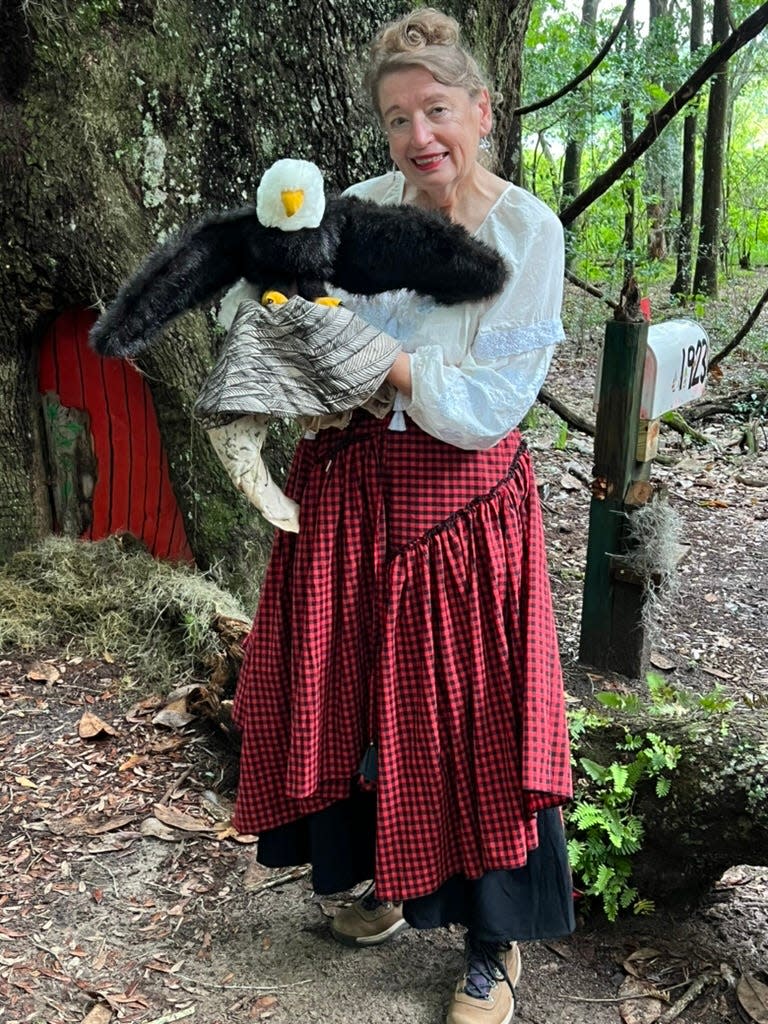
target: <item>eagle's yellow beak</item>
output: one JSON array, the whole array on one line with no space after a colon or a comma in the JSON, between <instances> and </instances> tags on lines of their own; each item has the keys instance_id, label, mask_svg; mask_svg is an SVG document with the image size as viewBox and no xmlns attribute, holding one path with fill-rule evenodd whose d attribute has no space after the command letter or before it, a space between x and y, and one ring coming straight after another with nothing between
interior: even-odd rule
<instances>
[{"instance_id":1,"label":"eagle's yellow beak","mask_svg":"<svg viewBox=\"0 0 768 1024\"><path fill-rule=\"evenodd\" d=\"M281 200L286 213L287 217L291 217L300 210L304 202L304 189L297 189L295 190L285 190L281 191Z\"/></svg>"}]
</instances>

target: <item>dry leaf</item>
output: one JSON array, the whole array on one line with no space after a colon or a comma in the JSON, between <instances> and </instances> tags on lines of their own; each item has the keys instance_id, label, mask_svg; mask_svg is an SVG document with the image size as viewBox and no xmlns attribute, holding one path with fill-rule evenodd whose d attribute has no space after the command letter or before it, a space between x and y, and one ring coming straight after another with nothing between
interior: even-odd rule
<instances>
[{"instance_id":1,"label":"dry leaf","mask_svg":"<svg viewBox=\"0 0 768 1024\"><path fill-rule=\"evenodd\" d=\"M582 489L583 485L578 479L569 473L561 475L560 482L560 486L567 491L574 491Z\"/></svg>"},{"instance_id":2,"label":"dry leaf","mask_svg":"<svg viewBox=\"0 0 768 1024\"><path fill-rule=\"evenodd\" d=\"M249 1011L249 1015L252 1020L265 1020L268 1016L272 1016L278 1005L278 1001L277 997L269 995L264 995L255 1000L251 1005Z\"/></svg>"},{"instance_id":3,"label":"dry leaf","mask_svg":"<svg viewBox=\"0 0 768 1024\"><path fill-rule=\"evenodd\" d=\"M167 753L172 752L186 745L190 740L184 736L162 736L148 745L147 749L154 753Z\"/></svg>"},{"instance_id":4,"label":"dry leaf","mask_svg":"<svg viewBox=\"0 0 768 1024\"><path fill-rule=\"evenodd\" d=\"M184 697L178 700L168 704L153 716L152 720L153 724L163 726L174 729L183 728L195 719L195 715L186 710L186 698Z\"/></svg>"},{"instance_id":5,"label":"dry leaf","mask_svg":"<svg viewBox=\"0 0 768 1024\"><path fill-rule=\"evenodd\" d=\"M701 669L703 673L714 676L717 678L725 680L729 680L733 678L732 674L722 670L702 665Z\"/></svg>"},{"instance_id":6,"label":"dry leaf","mask_svg":"<svg viewBox=\"0 0 768 1024\"><path fill-rule=\"evenodd\" d=\"M137 703L127 712L125 717L129 722L136 723L142 722L149 712L154 711L164 705L164 700L159 694L153 693Z\"/></svg>"},{"instance_id":7,"label":"dry leaf","mask_svg":"<svg viewBox=\"0 0 768 1024\"><path fill-rule=\"evenodd\" d=\"M635 951L623 961L623 966L627 973L637 978L641 978L645 976L645 971L650 962L662 955L661 951L650 947L644 947Z\"/></svg>"},{"instance_id":8,"label":"dry leaf","mask_svg":"<svg viewBox=\"0 0 768 1024\"><path fill-rule=\"evenodd\" d=\"M653 667L663 671L668 671L673 669L676 667L674 662L659 652L652 651L650 657L650 663Z\"/></svg>"},{"instance_id":9,"label":"dry leaf","mask_svg":"<svg viewBox=\"0 0 768 1024\"><path fill-rule=\"evenodd\" d=\"M647 996L648 998L640 999L636 998L620 1003L619 1008L619 1013L624 1024L654 1024L665 1010L665 1002L660 998L661 994L653 984L647 981L630 976L624 979L618 993L619 997L628 997Z\"/></svg>"},{"instance_id":10,"label":"dry leaf","mask_svg":"<svg viewBox=\"0 0 768 1024\"><path fill-rule=\"evenodd\" d=\"M110 1006L100 1003L93 1007L82 1021L81 1024L108 1024L112 1019L112 1011Z\"/></svg>"},{"instance_id":11,"label":"dry leaf","mask_svg":"<svg viewBox=\"0 0 768 1024\"><path fill-rule=\"evenodd\" d=\"M78 724L78 734L81 738L86 739L99 738L103 736L118 736L117 731L92 712L85 712L80 720Z\"/></svg>"},{"instance_id":12,"label":"dry leaf","mask_svg":"<svg viewBox=\"0 0 768 1024\"><path fill-rule=\"evenodd\" d=\"M123 814L112 817L90 814L79 814L66 817L60 817L45 819L44 823L48 830L56 835L69 836L85 835L94 836L119 830L136 819L137 814Z\"/></svg>"},{"instance_id":13,"label":"dry leaf","mask_svg":"<svg viewBox=\"0 0 768 1024\"><path fill-rule=\"evenodd\" d=\"M16 783L24 788L33 789L38 789L37 785L31 780L27 776L13 776Z\"/></svg>"},{"instance_id":14,"label":"dry leaf","mask_svg":"<svg viewBox=\"0 0 768 1024\"><path fill-rule=\"evenodd\" d=\"M45 662L35 661L31 666L26 675L26 678L31 681L39 681L48 683L52 683L56 681L60 678L61 674L58 668L51 662Z\"/></svg>"},{"instance_id":15,"label":"dry leaf","mask_svg":"<svg viewBox=\"0 0 768 1024\"><path fill-rule=\"evenodd\" d=\"M736 989L736 994L740 1004L755 1024L768 1024L768 986L749 973L745 973L739 980Z\"/></svg>"},{"instance_id":16,"label":"dry leaf","mask_svg":"<svg viewBox=\"0 0 768 1024\"><path fill-rule=\"evenodd\" d=\"M193 832L211 833L212 829L210 825L183 812L165 806L161 804L156 804L153 809L153 813L158 820L167 826L184 831Z\"/></svg>"},{"instance_id":17,"label":"dry leaf","mask_svg":"<svg viewBox=\"0 0 768 1024\"><path fill-rule=\"evenodd\" d=\"M139 764L143 763L148 760L148 756L145 754L138 754L134 753L126 761L119 765L117 770L120 772L126 771Z\"/></svg>"},{"instance_id":18,"label":"dry leaf","mask_svg":"<svg viewBox=\"0 0 768 1024\"><path fill-rule=\"evenodd\" d=\"M264 867L254 859L248 866L243 876L243 888L247 891L253 891L259 888L272 871L268 868Z\"/></svg>"},{"instance_id":19,"label":"dry leaf","mask_svg":"<svg viewBox=\"0 0 768 1024\"><path fill-rule=\"evenodd\" d=\"M714 883L714 888L719 889L727 889L747 884L760 878L760 872L750 865L736 865L727 869L723 874L719 880Z\"/></svg>"},{"instance_id":20,"label":"dry leaf","mask_svg":"<svg viewBox=\"0 0 768 1024\"><path fill-rule=\"evenodd\" d=\"M183 838L182 834L168 827L154 818L148 818L141 822L140 831L143 836L156 838L168 841L178 842Z\"/></svg>"}]
</instances>

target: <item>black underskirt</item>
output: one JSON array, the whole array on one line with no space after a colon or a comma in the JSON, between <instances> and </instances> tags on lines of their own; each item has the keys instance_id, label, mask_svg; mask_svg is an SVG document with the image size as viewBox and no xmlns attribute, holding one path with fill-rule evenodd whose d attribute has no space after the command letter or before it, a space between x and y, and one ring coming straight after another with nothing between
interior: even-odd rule
<instances>
[{"instance_id":1,"label":"black underskirt","mask_svg":"<svg viewBox=\"0 0 768 1024\"><path fill-rule=\"evenodd\" d=\"M550 939L571 933L575 926L570 872L559 808L540 811L537 817L539 846L529 853L527 864L515 869L490 871L475 880L455 875L430 894L404 901L404 916L413 928L426 929L461 923L479 940L495 942ZM261 833L256 858L267 867L283 867L311 863L314 891L324 895L345 891L374 876L375 824L375 794L363 792L355 788L349 798L291 823Z\"/></svg>"}]
</instances>

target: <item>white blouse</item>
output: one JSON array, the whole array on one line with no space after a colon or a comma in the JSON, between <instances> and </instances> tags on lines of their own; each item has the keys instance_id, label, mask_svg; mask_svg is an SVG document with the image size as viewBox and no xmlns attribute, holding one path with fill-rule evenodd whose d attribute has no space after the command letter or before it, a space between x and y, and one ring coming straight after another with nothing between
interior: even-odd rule
<instances>
[{"instance_id":1,"label":"white blouse","mask_svg":"<svg viewBox=\"0 0 768 1024\"><path fill-rule=\"evenodd\" d=\"M564 265L563 231L559 219L545 204L518 186L509 184L474 235L500 253L511 274L503 293L492 299L446 307L409 291L391 292L369 297L344 295L345 303L367 321L387 331L411 357L412 397L408 399L398 392L392 429L398 429L398 413L403 411L429 434L465 450L490 449L517 425L534 402L550 365L555 344L565 338L560 318ZM351 186L345 193L387 205L403 202L404 178L398 171Z\"/></svg>"}]
</instances>

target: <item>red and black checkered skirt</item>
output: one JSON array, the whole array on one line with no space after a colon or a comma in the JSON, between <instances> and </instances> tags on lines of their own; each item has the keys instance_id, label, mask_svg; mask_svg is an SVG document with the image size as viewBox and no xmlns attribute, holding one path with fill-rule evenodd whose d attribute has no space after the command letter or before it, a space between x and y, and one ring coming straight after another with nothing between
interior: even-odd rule
<instances>
[{"instance_id":1,"label":"red and black checkered skirt","mask_svg":"<svg viewBox=\"0 0 768 1024\"><path fill-rule=\"evenodd\" d=\"M388 430L388 422L359 413L344 431L329 429L299 443L286 490L300 505L301 532L277 534L238 684L233 714L244 739L234 824L242 832L257 833L303 818L349 796L350 783L371 743L378 752L375 871L377 896L399 901L431 893L455 874L476 879L488 871L521 867L537 843L535 812L564 803L571 793L567 729L539 502L529 456L517 431L489 451L464 451L430 437L406 417L406 431Z\"/></svg>"}]
</instances>

